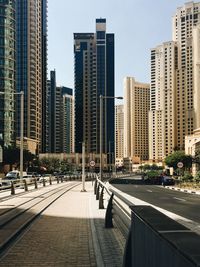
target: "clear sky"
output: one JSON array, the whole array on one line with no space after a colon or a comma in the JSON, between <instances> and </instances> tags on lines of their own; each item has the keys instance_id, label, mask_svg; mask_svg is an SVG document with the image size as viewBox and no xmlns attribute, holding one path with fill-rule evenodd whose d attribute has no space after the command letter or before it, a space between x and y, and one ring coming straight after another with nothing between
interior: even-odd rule
<instances>
[{"instance_id":1,"label":"clear sky","mask_svg":"<svg viewBox=\"0 0 200 267\"><path fill-rule=\"evenodd\" d=\"M172 17L176 11L176 8L183 5L187 1L179 0L75 0L48 0L48 72L56 68L57 84L69 87L74 89L74 75L73 70L74 66L73 51L73 33L80 32L95 32L95 18L106 18L107 22L107 33L115 33L115 95L123 95L123 77L128 76L135 77L137 81L144 82L150 82L150 49L160 44L165 41L170 41L172 38Z\"/></svg>"}]
</instances>

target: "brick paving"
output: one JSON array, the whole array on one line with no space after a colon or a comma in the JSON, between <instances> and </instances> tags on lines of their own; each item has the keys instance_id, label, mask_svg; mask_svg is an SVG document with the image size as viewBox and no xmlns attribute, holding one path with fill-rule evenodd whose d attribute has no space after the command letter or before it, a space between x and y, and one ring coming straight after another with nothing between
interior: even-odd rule
<instances>
[{"instance_id":1,"label":"brick paving","mask_svg":"<svg viewBox=\"0 0 200 267\"><path fill-rule=\"evenodd\" d=\"M104 229L104 223L105 209L99 211L97 202L93 193L93 188L90 182L86 182L86 188L87 192L80 192L81 186L76 187L59 199L44 212L23 236L21 236L17 242L0 260L0 267L10 267L53 266L57 267L68 266L104 266L115 267L122 266L123 252L125 244L125 240L117 228L109 229Z\"/></svg>"}]
</instances>

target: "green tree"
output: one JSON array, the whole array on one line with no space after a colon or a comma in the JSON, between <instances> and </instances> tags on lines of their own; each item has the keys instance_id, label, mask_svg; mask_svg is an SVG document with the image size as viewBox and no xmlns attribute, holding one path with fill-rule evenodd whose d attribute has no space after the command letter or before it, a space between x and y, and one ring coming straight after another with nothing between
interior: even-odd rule
<instances>
[{"instance_id":1,"label":"green tree","mask_svg":"<svg viewBox=\"0 0 200 267\"><path fill-rule=\"evenodd\" d=\"M185 155L184 151L175 151L175 152L171 154L165 158L165 164L169 167L173 167L176 171L178 162L182 162L184 167L184 169L188 169L191 168L192 164L192 156L188 155Z\"/></svg>"},{"instance_id":2,"label":"green tree","mask_svg":"<svg viewBox=\"0 0 200 267\"><path fill-rule=\"evenodd\" d=\"M200 171L198 171L195 176L194 178L195 182L199 183L200 181Z\"/></svg>"},{"instance_id":3,"label":"green tree","mask_svg":"<svg viewBox=\"0 0 200 267\"><path fill-rule=\"evenodd\" d=\"M181 179L186 182L189 182L193 180L193 177L189 172L185 172Z\"/></svg>"},{"instance_id":4,"label":"green tree","mask_svg":"<svg viewBox=\"0 0 200 267\"><path fill-rule=\"evenodd\" d=\"M11 146L7 147L4 147L3 152L3 164L9 164L12 170L12 165L17 164L15 165L19 166L20 160L20 148L16 147L12 147ZM35 157L36 156L29 151L25 149L23 151L23 160L24 166L28 166L30 162L32 162Z\"/></svg>"}]
</instances>

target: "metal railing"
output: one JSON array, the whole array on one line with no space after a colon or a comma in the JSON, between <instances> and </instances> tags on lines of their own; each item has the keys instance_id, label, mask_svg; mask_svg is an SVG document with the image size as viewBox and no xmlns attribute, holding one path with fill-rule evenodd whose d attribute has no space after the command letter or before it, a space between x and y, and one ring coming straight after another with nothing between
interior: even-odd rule
<instances>
[{"instance_id":1,"label":"metal railing","mask_svg":"<svg viewBox=\"0 0 200 267\"><path fill-rule=\"evenodd\" d=\"M24 191L29 191L29 189L37 189L42 186L44 187L47 185L52 185L54 181L54 183L60 183L68 181L77 180L81 180L81 175L67 175L63 176L56 176L42 177L41 176L39 180L36 178L27 178L20 180L22 179L12 179L14 180L4 179L2 177L0 184L0 192L4 192L10 190L10 194L13 195L17 194L16 193L16 190L17 188L24 189Z\"/></svg>"},{"instance_id":2,"label":"metal railing","mask_svg":"<svg viewBox=\"0 0 200 267\"><path fill-rule=\"evenodd\" d=\"M123 267L171 267L185 267L200 266L200 236L184 226L168 217L162 213L150 206L136 206L125 197L117 190L110 186L109 182L105 183L96 178L94 185L94 193L99 203L99 208L104 209L104 194L106 193L109 197L106 210L105 219L105 227L108 228L117 227L126 238L126 242L123 259Z\"/></svg>"}]
</instances>

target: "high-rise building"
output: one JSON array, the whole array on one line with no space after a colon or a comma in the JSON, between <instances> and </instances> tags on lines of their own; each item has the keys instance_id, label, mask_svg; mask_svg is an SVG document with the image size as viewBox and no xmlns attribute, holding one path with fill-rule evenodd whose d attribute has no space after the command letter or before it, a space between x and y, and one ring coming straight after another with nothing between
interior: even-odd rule
<instances>
[{"instance_id":1,"label":"high-rise building","mask_svg":"<svg viewBox=\"0 0 200 267\"><path fill-rule=\"evenodd\" d=\"M103 95L103 149L103 153L108 153L109 142L111 145L111 152L114 152L114 71L114 34L110 34L106 33L106 19L96 19L96 33L74 33L74 57L75 65L74 63L75 89L75 152L81 153L82 149L82 142L85 141L86 151L88 153L99 153L100 144L100 95ZM105 97L111 97L109 99Z\"/></svg>"},{"instance_id":2,"label":"high-rise building","mask_svg":"<svg viewBox=\"0 0 200 267\"><path fill-rule=\"evenodd\" d=\"M64 90L66 89L70 89L68 88L63 87L62 91L63 105L62 103L63 109L63 131L62 144L63 142L62 148L63 146L63 152L69 154L74 152L74 98L72 94L72 92L66 91Z\"/></svg>"},{"instance_id":3,"label":"high-rise building","mask_svg":"<svg viewBox=\"0 0 200 267\"><path fill-rule=\"evenodd\" d=\"M15 22L15 0L9 1L1 1L0 4L0 92L4 93L0 95L0 145L7 146L14 144L15 138L15 94L14 96L15 90L16 77L15 72L15 64L16 60L15 56Z\"/></svg>"},{"instance_id":4,"label":"high-rise building","mask_svg":"<svg viewBox=\"0 0 200 267\"><path fill-rule=\"evenodd\" d=\"M123 159L124 155L124 105L116 105L115 108L115 159Z\"/></svg>"},{"instance_id":5,"label":"high-rise building","mask_svg":"<svg viewBox=\"0 0 200 267\"><path fill-rule=\"evenodd\" d=\"M173 41L176 41L178 48L178 67L176 72L177 88L176 98L177 108L177 114L175 123L177 127L177 146L180 150L184 148L185 138L186 135L191 135L194 129L200 127L198 126L199 122L199 102L196 101L199 99L199 89L197 89L200 85L198 85L195 75L197 74L198 67L197 56L199 47L198 32L198 28L197 26L200 21L200 3L189 2L178 8L174 17L173 18Z\"/></svg>"},{"instance_id":6,"label":"high-rise building","mask_svg":"<svg viewBox=\"0 0 200 267\"><path fill-rule=\"evenodd\" d=\"M126 77L124 80L124 157L128 158L132 158L132 161L137 160L147 160L149 156L149 144L148 137L149 139L148 124L148 113L150 106L150 86L149 84L137 82L134 78L130 77Z\"/></svg>"},{"instance_id":7,"label":"high-rise building","mask_svg":"<svg viewBox=\"0 0 200 267\"><path fill-rule=\"evenodd\" d=\"M151 50L151 79L150 100L149 123L149 159L156 162L161 161L167 156L172 153L177 144L177 127L175 122L176 114L176 78L177 62L178 50L177 46L175 42L166 42L161 45Z\"/></svg>"},{"instance_id":8,"label":"high-rise building","mask_svg":"<svg viewBox=\"0 0 200 267\"><path fill-rule=\"evenodd\" d=\"M39 150L41 150L42 128L42 122L44 122L44 117L42 121L42 104L46 105L44 100L46 87L45 83L46 75L46 36L47 28L46 30L47 10L47 0L16 0L16 45L17 55L16 59L17 63L16 67L17 79L16 77L17 87L17 91L24 91L24 137L26 137L37 141ZM18 101L17 120L17 136L20 136L20 105Z\"/></svg>"},{"instance_id":9,"label":"high-rise building","mask_svg":"<svg viewBox=\"0 0 200 267\"><path fill-rule=\"evenodd\" d=\"M61 87L56 86L56 70L50 72L50 79L47 83L47 87L46 112L46 125L47 129L46 134L46 153L70 153L74 152L74 104L73 93L72 89L65 87L61 86Z\"/></svg>"},{"instance_id":10,"label":"high-rise building","mask_svg":"<svg viewBox=\"0 0 200 267\"><path fill-rule=\"evenodd\" d=\"M47 37L48 32L47 31L47 13L48 5L47 7L48 1L49 0L43 0L42 3L42 37L41 35L42 41L42 134L41 145L41 149L40 149L43 153L46 152L46 108L47 87L47 44L48 42Z\"/></svg>"}]
</instances>

